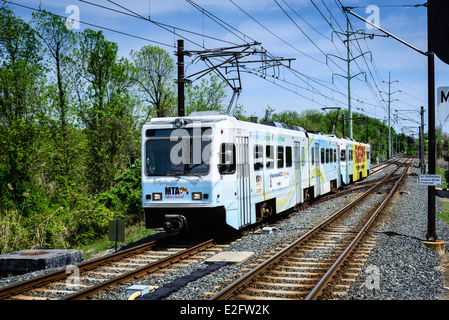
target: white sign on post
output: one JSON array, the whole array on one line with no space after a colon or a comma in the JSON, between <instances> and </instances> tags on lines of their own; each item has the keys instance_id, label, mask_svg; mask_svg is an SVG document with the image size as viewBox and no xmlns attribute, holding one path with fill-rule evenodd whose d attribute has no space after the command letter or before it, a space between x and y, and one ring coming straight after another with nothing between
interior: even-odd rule
<instances>
[{"instance_id":1,"label":"white sign on post","mask_svg":"<svg viewBox=\"0 0 449 320\"><path fill-rule=\"evenodd\" d=\"M438 87L437 92L437 96L438 120L441 122L445 122L449 120L449 87L447 86L445 87Z\"/></svg>"},{"instance_id":2,"label":"white sign on post","mask_svg":"<svg viewBox=\"0 0 449 320\"><path fill-rule=\"evenodd\" d=\"M419 185L422 186L438 186L442 185L442 176L438 174L423 174L419 175Z\"/></svg>"}]
</instances>

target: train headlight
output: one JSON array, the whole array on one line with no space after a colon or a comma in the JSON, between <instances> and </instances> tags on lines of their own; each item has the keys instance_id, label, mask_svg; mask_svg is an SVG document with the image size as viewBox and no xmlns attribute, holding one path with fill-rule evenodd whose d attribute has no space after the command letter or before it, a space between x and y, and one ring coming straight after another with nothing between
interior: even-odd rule
<instances>
[{"instance_id":1,"label":"train headlight","mask_svg":"<svg viewBox=\"0 0 449 320\"><path fill-rule=\"evenodd\" d=\"M193 192L192 195L192 200L202 200L202 193L200 192Z\"/></svg>"},{"instance_id":2,"label":"train headlight","mask_svg":"<svg viewBox=\"0 0 449 320\"><path fill-rule=\"evenodd\" d=\"M177 118L176 120L175 118L174 124L176 128L180 128L183 124L183 119L181 118Z\"/></svg>"},{"instance_id":3,"label":"train headlight","mask_svg":"<svg viewBox=\"0 0 449 320\"><path fill-rule=\"evenodd\" d=\"M162 199L162 193L153 193L152 195L153 201L161 201Z\"/></svg>"}]
</instances>

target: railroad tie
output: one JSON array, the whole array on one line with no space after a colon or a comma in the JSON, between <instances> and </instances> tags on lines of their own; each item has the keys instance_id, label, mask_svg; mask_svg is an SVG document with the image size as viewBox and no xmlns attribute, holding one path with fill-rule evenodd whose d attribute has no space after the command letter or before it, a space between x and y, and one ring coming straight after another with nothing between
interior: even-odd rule
<instances>
[{"instance_id":1,"label":"railroad tie","mask_svg":"<svg viewBox=\"0 0 449 320\"><path fill-rule=\"evenodd\" d=\"M174 292L175 292L190 282L194 281L222 267L228 264L228 262L214 262L205 268L195 271L190 274L180 278L159 288L152 292L142 296L135 300L160 300L167 297Z\"/></svg>"}]
</instances>

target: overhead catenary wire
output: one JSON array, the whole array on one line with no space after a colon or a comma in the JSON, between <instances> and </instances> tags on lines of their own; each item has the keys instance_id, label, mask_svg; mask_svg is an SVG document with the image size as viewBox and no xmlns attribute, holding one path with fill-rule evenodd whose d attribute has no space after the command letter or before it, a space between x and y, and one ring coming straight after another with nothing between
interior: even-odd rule
<instances>
[{"instance_id":1,"label":"overhead catenary wire","mask_svg":"<svg viewBox=\"0 0 449 320\"><path fill-rule=\"evenodd\" d=\"M300 72L295 72L290 66L286 69L293 73L297 73L296 74L301 81L307 82L299 77L302 76L306 78L322 85L323 81L306 75ZM217 17L212 15L208 11L196 4L194 4L197 9L203 12L207 12L208 16L212 17L213 21L220 21L216 22L223 26L223 21ZM269 29L256 19L251 16L248 12L237 6L241 11L261 26L266 30L269 31ZM313 92L318 93L328 99L332 100L332 97L327 96L321 93L317 89L312 90L308 90L308 88L296 86L299 88ZM235 32L232 34L238 33L244 37L244 38L248 38L254 40L252 37L245 34L238 30L230 26L226 28L232 28ZM255 74L259 74L262 78L264 75L259 73L257 69L253 69ZM274 57L272 54L268 53L267 54L272 60ZM291 85L296 85L291 82L283 81ZM250 68L245 68L245 72L249 72ZM338 88L336 89L330 89L338 93ZM289 90L293 92L297 95L297 91ZM190 0L186 0L190 3L194 2ZM285 68L287 66L281 65ZM276 79L280 82L282 80ZM284 88L284 86L280 86Z\"/></svg>"},{"instance_id":2,"label":"overhead catenary wire","mask_svg":"<svg viewBox=\"0 0 449 320\"><path fill-rule=\"evenodd\" d=\"M200 33L183 28L167 24L153 20L149 16L148 18L128 9L125 7L108 0L110 2L127 11L124 11L105 6L85 0L78 0L78 1L94 6L125 15L142 20L150 22L158 26L167 28L165 30L172 28L176 30L192 34L197 36L201 36L209 39L235 45L238 44L232 42L215 37L210 36L203 33ZM173 31L168 31L171 32Z\"/></svg>"},{"instance_id":3,"label":"overhead catenary wire","mask_svg":"<svg viewBox=\"0 0 449 320\"><path fill-rule=\"evenodd\" d=\"M340 79L335 83L314 77L312 73L308 75L299 67L290 67L281 63L274 65L268 65L252 69L248 65L244 71L262 76L264 68L273 68L273 74L279 76L279 72L285 72L279 77L266 77L271 82L277 82L276 85L316 103L324 106L328 103L344 104L342 97L346 97L341 88L346 85ZM235 36L239 41L228 38L221 38L205 33L203 20L202 32L197 32L165 23L155 21L136 12L117 2L108 0L109 3L117 7L110 7L84 0L80 1L135 18L148 21L162 29L189 42L195 47L206 48L205 39L234 45L241 41L250 42L254 37L238 30L235 25L231 25L205 9L197 5L191 0L185 0L199 10L204 18L212 19L226 31ZM293 4L289 4L287 0L273 0L276 4L301 33L316 47L318 55L308 53L284 39L284 43L308 59L311 57L319 65L331 67L319 57L326 54L323 43L329 40L338 52L340 44L329 37L314 26L316 20L306 19ZM375 62L365 57L361 63L356 64L358 69L367 73L368 81L364 84L374 97L367 96L355 90L354 100L366 105L378 107L383 107L385 103L379 100L378 89L382 89L381 77ZM321 0L321 4L317 6L318 0L310 0L326 23L330 25L331 31L343 30L340 23L341 19L336 7L341 8L339 1L334 0L335 6L331 0L327 1ZM174 44L165 43L106 27L100 23L95 24L79 21L82 23L97 28L136 38L170 48L177 48ZM254 18L259 25L272 35L276 34L264 21L258 18ZM354 55L358 50L362 51L360 45L366 45L357 40L354 46ZM273 53L267 52L266 57L274 57ZM203 42L199 41L195 37L203 37ZM230 0L235 7L237 2ZM8 1L6 1L16 5L25 6ZM252 17L252 13L247 13ZM339 68L339 64L334 64ZM352 30L356 29L353 25ZM301 19L302 23L297 21Z\"/></svg>"},{"instance_id":4,"label":"overhead catenary wire","mask_svg":"<svg viewBox=\"0 0 449 320\"><path fill-rule=\"evenodd\" d=\"M311 59L317 62L325 64L325 62L318 59L306 53L292 45L283 39L266 27L256 19L253 17L234 2L232 1L234 0L228 0L246 15L264 29L285 44L298 52Z\"/></svg>"},{"instance_id":5,"label":"overhead catenary wire","mask_svg":"<svg viewBox=\"0 0 449 320\"><path fill-rule=\"evenodd\" d=\"M139 36L125 32L117 30L107 27L92 23L81 20L73 19L74 21L90 26L108 31L134 38L145 41L168 47L175 48L173 45L154 40ZM2 0L2 1L30 10L37 12L42 12L44 11L39 8L35 8L21 4L6 0ZM51 15L61 18L66 19L67 17L45 10L45 12Z\"/></svg>"},{"instance_id":6,"label":"overhead catenary wire","mask_svg":"<svg viewBox=\"0 0 449 320\"><path fill-rule=\"evenodd\" d=\"M230 31L233 29L232 33L235 35L240 34L238 37L242 39L252 38L242 33L236 29L227 24L223 21L203 8L200 7L193 2L194 1L186 0L193 5L204 14L218 23L226 29L226 30ZM130 10L123 6L119 5L113 1L109 0L108 1L129 12L125 12L115 9L112 10L129 15L133 17L141 19L150 20L142 16L131 10ZM311 92L322 96L331 101L333 100L333 97L330 97L322 93L311 86L312 89L307 88L298 86L297 87L304 90L312 91ZM176 32L168 29L169 25L157 23L153 21L150 21L160 26L166 30L175 34L178 35ZM337 88L335 89L331 89L331 93L335 92L339 94L344 94ZM196 42L190 41L200 47L201 45ZM106 9L110 10L111 8L103 6ZM198 35L198 33L190 32L193 34ZM316 80L313 80L317 83L320 83ZM245 14L250 15L246 11ZM300 73L296 73L297 77ZM184 32L188 30L183 29ZM79 1L88 2L83 0ZM252 18L257 22L259 21ZM312 79L309 76L308 79ZM177 28L173 27L174 30ZM314 41L309 38L312 42ZM291 81L289 84L292 85ZM212 36L208 38L213 38ZM205 47L204 46L204 42L202 46ZM185 37L182 38L186 39Z\"/></svg>"},{"instance_id":7,"label":"overhead catenary wire","mask_svg":"<svg viewBox=\"0 0 449 320\"><path fill-rule=\"evenodd\" d=\"M339 0L338 1L340 8L341 8L347 12L349 12L353 15L358 16L351 12L350 12L348 7L343 7L343 6ZM398 102L412 107L418 108L417 107L419 106L410 104L409 103L402 100L402 99ZM380 30L388 35L393 37L396 39L396 37L381 29L378 30ZM422 51L418 50L414 47L408 44L405 44L420 52L420 53L424 53ZM378 72L376 67L375 64L373 64L375 68L375 72ZM413 5L413 7L416 7L421 6L423 5ZM411 93L406 96L411 97L412 97ZM396 40L403 42L402 40L398 39ZM336 1L338 0L333 0ZM416 96L415 98L417 98Z\"/></svg>"}]
</instances>

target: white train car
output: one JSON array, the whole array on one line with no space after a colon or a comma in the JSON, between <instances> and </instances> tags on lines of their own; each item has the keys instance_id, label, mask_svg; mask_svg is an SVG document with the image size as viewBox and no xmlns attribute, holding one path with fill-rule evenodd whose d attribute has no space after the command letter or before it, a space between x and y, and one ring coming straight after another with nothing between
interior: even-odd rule
<instances>
[{"instance_id":1,"label":"white train car","mask_svg":"<svg viewBox=\"0 0 449 320\"><path fill-rule=\"evenodd\" d=\"M269 216L292 208L297 204L329 192L342 185L366 176L369 171L369 145L316 133L308 133L301 128L274 123L257 123L241 121L226 115L207 112L192 114L186 117L154 118L142 127L142 200L147 228L162 227L169 231L176 231L184 228L191 229L201 228L206 229L229 226L237 230L257 222ZM354 154L357 149L357 163L346 155Z\"/></svg>"}]
</instances>

